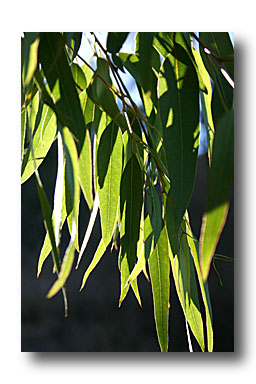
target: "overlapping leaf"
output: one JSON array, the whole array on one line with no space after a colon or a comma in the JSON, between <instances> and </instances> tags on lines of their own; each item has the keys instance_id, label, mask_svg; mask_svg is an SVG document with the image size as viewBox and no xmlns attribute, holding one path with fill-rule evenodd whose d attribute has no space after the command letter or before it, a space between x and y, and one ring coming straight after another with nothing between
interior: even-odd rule
<instances>
[{"instance_id":1,"label":"overlapping leaf","mask_svg":"<svg viewBox=\"0 0 256 384\"><path fill-rule=\"evenodd\" d=\"M121 234L120 232L121 240L120 260L121 272L121 292L119 302L120 306L129 289L126 285L128 278L136 263L137 247L137 243L139 239L139 229L141 214L143 191L142 178L140 166L136 157L133 153L130 159L126 165L122 175L120 197L121 227ZM137 298L140 302L139 294L136 279L131 284L131 285Z\"/></svg>"},{"instance_id":2,"label":"overlapping leaf","mask_svg":"<svg viewBox=\"0 0 256 384\"><path fill-rule=\"evenodd\" d=\"M174 56L169 56L165 59L161 68L158 86L159 102L163 133L164 143L167 159L167 163L169 175L171 182L171 197L176 225L178 230L183 215L189 202L194 183L195 172L199 142L199 101L198 97L199 91L197 77L192 63L186 52L180 45L176 44Z\"/></svg>"},{"instance_id":3,"label":"overlapping leaf","mask_svg":"<svg viewBox=\"0 0 256 384\"><path fill-rule=\"evenodd\" d=\"M97 105L102 109L121 127L126 130L128 127L124 117L121 113L116 103L114 96L112 92L106 84L107 83L110 87L112 83L109 73L109 66L107 61L101 58L97 58L97 71L92 80L89 86L87 91L88 95L92 100ZM104 82L102 81L102 77L106 81ZM99 75L100 77L96 76Z\"/></svg>"},{"instance_id":4,"label":"overlapping leaf","mask_svg":"<svg viewBox=\"0 0 256 384\"><path fill-rule=\"evenodd\" d=\"M54 112L46 105L40 103L39 108L35 117L35 122L33 126L33 145L35 158L36 168L38 168L46 156L56 136L56 118ZM29 148L23 158L21 169L21 183L23 183L33 174L35 170L33 157L32 152Z\"/></svg>"},{"instance_id":5,"label":"overlapping leaf","mask_svg":"<svg viewBox=\"0 0 256 384\"><path fill-rule=\"evenodd\" d=\"M77 91L65 53L64 48L65 41L64 36L59 33L42 33L41 36L39 48L39 60L42 66L43 71L52 94L58 114L58 117L62 126L67 126L75 137L78 154L80 154L84 141L86 129L84 118L79 100Z\"/></svg>"}]
</instances>

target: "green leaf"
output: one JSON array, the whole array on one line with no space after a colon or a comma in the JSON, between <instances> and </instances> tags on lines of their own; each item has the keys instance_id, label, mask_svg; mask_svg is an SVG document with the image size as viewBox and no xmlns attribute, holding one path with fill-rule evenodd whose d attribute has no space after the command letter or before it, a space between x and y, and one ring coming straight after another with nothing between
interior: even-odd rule
<instances>
[{"instance_id":1,"label":"green leaf","mask_svg":"<svg viewBox=\"0 0 256 384\"><path fill-rule=\"evenodd\" d=\"M21 162L23 159L24 151L24 147L26 132L27 116L27 112L25 107L21 112Z\"/></svg>"},{"instance_id":2,"label":"green leaf","mask_svg":"<svg viewBox=\"0 0 256 384\"><path fill-rule=\"evenodd\" d=\"M208 275L211 262L213 256L220 236L226 221L228 211L230 194L233 183L234 173L234 109L226 112L217 125L213 147L213 154L208 186L208 190L207 207L206 212L203 217L200 239L200 264L202 272L203 280L206 281Z\"/></svg>"},{"instance_id":3,"label":"green leaf","mask_svg":"<svg viewBox=\"0 0 256 384\"><path fill-rule=\"evenodd\" d=\"M125 285L125 287L137 278L137 277L145 267L147 259L149 258L150 254L147 254L145 250L145 243L149 237L152 233L152 229L149 216L148 214L144 222L143 217L144 213L142 208L142 218L140 226L140 235L138 243L137 254L138 260L131 273ZM146 275L145 276L148 278Z\"/></svg>"},{"instance_id":4,"label":"green leaf","mask_svg":"<svg viewBox=\"0 0 256 384\"><path fill-rule=\"evenodd\" d=\"M112 121L106 128L101 136L97 152L97 162L98 188L100 209L102 233L102 239L106 246L108 245L111 239L114 229L117 216L117 211L120 192L120 186L122 171L122 153L123 149L121 132L118 126Z\"/></svg>"},{"instance_id":5,"label":"green leaf","mask_svg":"<svg viewBox=\"0 0 256 384\"><path fill-rule=\"evenodd\" d=\"M168 326L169 310L168 306L169 300L169 288L170 290L169 275L170 268L169 264L168 243L167 238L166 229L164 226L161 233L156 246L153 252L149 258L149 268L152 286L155 319L158 338L162 353L168 351Z\"/></svg>"},{"instance_id":6,"label":"green leaf","mask_svg":"<svg viewBox=\"0 0 256 384\"><path fill-rule=\"evenodd\" d=\"M120 198L121 225L120 236L121 248L120 252L121 280L121 290L119 302L119 307L128 292L129 286L125 288L126 283L136 263L137 247L137 243L139 239L139 231L142 205L143 201L143 189L141 169L136 157L133 153L123 172L121 181ZM131 285L138 300L140 301L137 285L137 281L136 280L131 283Z\"/></svg>"},{"instance_id":7,"label":"green leaf","mask_svg":"<svg viewBox=\"0 0 256 384\"><path fill-rule=\"evenodd\" d=\"M175 226L173 211L168 200L166 198L165 205L165 220L168 236L170 247L169 253L176 290L185 316L189 324L191 329L201 348L204 352L203 322L200 311L195 274L193 266L193 261L189 249L186 238L184 235L180 239L181 233L177 234Z\"/></svg>"},{"instance_id":8,"label":"green leaf","mask_svg":"<svg viewBox=\"0 0 256 384\"><path fill-rule=\"evenodd\" d=\"M106 246L102 238L94 255L93 259L85 273L83 277L82 285L81 286L80 291L82 290L90 274L99 262L106 250Z\"/></svg>"},{"instance_id":9,"label":"green leaf","mask_svg":"<svg viewBox=\"0 0 256 384\"><path fill-rule=\"evenodd\" d=\"M42 33L39 48L39 61L40 61L55 103L56 108L59 114L58 118L60 119L62 126L67 126L75 137L78 153L80 154L84 141L86 129L84 118L79 100L77 91L65 53L64 48L65 41L64 36L59 33Z\"/></svg>"},{"instance_id":10,"label":"green leaf","mask_svg":"<svg viewBox=\"0 0 256 384\"><path fill-rule=\"evenodd\" d=\"M79 167L78 156L75 143L71 133L67 127L65 127L59 132L61 132L63 143L66 162L65 171L65 191L66 197L65 199L66 203L67 217L68 227L72 238L74 237L75 244L75 248L79 251L78 234L78 221L79 209L80 197L79 174ZM71 245L69 249L72 249Z\"/></svg>"},{"instance_id":11,"label":"green leaf","mask_svg":"<svg viewBox=\"0 0 256 384\"><path fill-rule=\"evenodd\" d=\"M116 103L114 96L112 92L108 87L102 80L103 77L104 81L111 86L112 82L109 73L109 66L107 61L101 58L97 58L97 70L89 86L87 91L88 95L94 103L95 103L109 115L119 126L125 130L129 128L128 127L124 117L121 113ZM97 74L101 76L101 78L97 76Z\"/></svg>"},{"instance_id":12,"label":"green leaf","mask_svg":"<svg viewBox=\"0 0 256 384\"><path fill-rule=\"evenodd\" d=\"M165 58L170 54L176 56L175 49L175 43L176 43L183 47L190 59L193 65L196 72L199 84L199 87L202 92L207 92L207 90L204 82L199 71L192 53L191 48L187 41L182 32L157 32L154 36L153 44L157 51Z\"/></svg>"},{"instance_id":13,"label":"green leaf","mask_svg":"<svg viewBox=\"0 0 256 384\"><path fill-rule=\"evenodd\" d=\"M212 154L212 148L214 137L215 130L212 115L211 103L212 101L212 88L209 75L204 65L201 55L193 48L193 54L195 58L198 68L200 74L206 86L207 93L200 92L200 96L202 108L203 117L205 126L207 131L208 154L209 164L211 164Z\"/></svg>"},{"instance_id":14,"label":"green leaf","mask_svg":"<svg viewBox=\"0 0 256 384\"><path fill-rule=\"evenodd\" d=\"M234 56L234 51L232 43L228 32L200 32L199 36L206 46L211 51L216 55L220 57ZM230 61L226 61L222 62L222 65L227 71L233 80L234 78L234 64L232 60ZM205 65L207 69L210 74L212 73L212 69L208 62L206 58L207 53L206 53L201 46L200 49Z\"/></svg>"},{"instance_id":15,"label":"green leaf","mask_svg":"<svg viewBox=\"0 0 256 384\"><path fill-rule=\"evenodd\" d=\"M38 109L35 122L33 128L33 145L35 158L36 168L38 168L43 161L47 154L55 138L56 134L56 118L53 111L46 105L40 104L39 109ZM21 183L23 183L33 174L35 170L34 165L34 161L32 156L32 152L29 148L23 158L21 169Z\"/></svg>"},{"instance_id":16,"label":"green leaf","mask_svg":"<svg viewBox=\"0 0 256 384\"><path fill-rule=\"evenodd\" d=\"M150 185L149 188L149 192L147 196L147 205L150 219L152 227L154 239L154 247L155 247L158 241L162 228L162 209L160 200L155 188L155 187Z\"/></svg>"},{"instance_id":17,"label":"green leaf","mask_svg":"<svg viewBox=\"0 0 256 384\"><path fill-rule=\"evenodd\" d=\"M75 251L75 247L78 248L78 221L79 205L80 195L78 165L78 157L75 144L71 133L67 127L62 128L60 125L60 132L62 137L65 156L66 162L65 171L66 169L66 192L68 187L70 191L70 195L72 202L72 209L68 215L68 222L70 230L71 236L69 244L65 252L58 278L46 296L49 298L53 297L65 284L66 281L69 276L73 264ZM67 199L67 193L66 195L66 201Z\"/></svg>"},{"instance_id":18,"label":"green leaf","mask_svg":"<svg viewBox=\"0 0 256 384\"><path fill-rule=\"evenodd\" d=\"M190 227L189 222L188 212L186 212L186 233L188 234L187 238L190 249L191 255L192 255L196 271L199 283L205 310L206 317L207 339L207 344L208 352L213 352L213 323L212 310L209 292L208 290L208 286L207 282L203 282L201 271L199 263L199 258L198 256L199 252L198 247L198 243L196 239L194 241L194 237Z\"/></svg>"},{"instance_id":19,"label":"green leaf","mask_svg":"<svg viewBox=\"0 0 256 384\"><path fill-rule=\"evenodd\" d=\"M79 65L75 63L74 62L71 66L71 70L73 77L74 80L77 86L76 88L78 92L78 94L81 94L79 93L87 88L87 83L85 75L83 71Z\"/></svg>"},{"instance_id":20,"label":"green leaf","mask_svg":"<svg viewBox=\"0 0 256 384\"><path fill-rule=\"evenodd\" d=\"M99 206L99 197L98 192L97 190L94 202L92 211L90 217L89 222L87 227L82 245L80 250L76 267L76 270L78 267L80 262L87 245L96 219Z\"/></svg>"},{"instance_id":21,"label":"green leaf","mask_svg":"<svg viewBox=\"0 0 256 384\"><path fill-rule=\"evenodd\" d=\"M60 272L58 276L58 278L51 288L47 295L47 298L50 298L57 294L60 289L64 286L67 279L71 271L72 265L73 265L75 249L74 241L72 238L66 250L62 263Z\"/></svg>"},{"instance_id":22,"label":"green leaf","mask_svg":"<svg viewBox=\"0 0 256 384\"><path fill-rule=\"evenodd\" d=\"M73 48L73 53L71 61L73 61L77 54L79 50L81 44L82 38L82 32L67 32L67 42L69 46ZM75 41L73 45L71 40ZM74 48L73 46L74 44Z\"/></svg>"},{"instance_id":23,"label":"green leaf","mask_svg":"<svg viewBox=\"0 0 256 384\"><path fill-rule=\"evenodd\" d=\"M197 77L192 63L185 50L179 45L175 43L174 56L169 56L165 59L161 68L158 86L159 102L161 119L162 123L164 143L167 159L167 163L169 175L171 182L171 198L177 230L190 199L194 183L195 172L199 142L199 90Z\"/></svg>"},{"instance_id":24,"label":"green leaf","mask_svg":"<svg viewBox=\"0 0 256 384\"><path fill-rule=\"evenodd\" d=\"M24 34L24 38L22 38L21 43L21 55L22 69L22 73L23 83L24 87L27 87L32 79L34 73L36 69L38 62L38 48L40 40L40 36L39 38L40 33L38 32L27 32L25 33Z\"/></svg>"},{"instance_id":25,"label":"green leaf","mask_svg":"<svg viewBox=\"0 0 256 384\"><path fill-rule=\"evenodd\" d=\"M129 33L130 32L109 32L107 38L107 50L111 53L115 54L115 53L119 52Z\"/></svg>"},{"instance_id":26,"label":"green leaf","mask_svg":"<svg viewBox=\"0 0 256 384\"><path fill-rule=\"evenodd\" d=\"M90 135L88 130L87 129L86 135L83 146L79 158L79 179L81 188L86 201L89 208L91 210L93 205L92 184L92 163L91 144L91 140Z\"/></svg>"}]
</instances>

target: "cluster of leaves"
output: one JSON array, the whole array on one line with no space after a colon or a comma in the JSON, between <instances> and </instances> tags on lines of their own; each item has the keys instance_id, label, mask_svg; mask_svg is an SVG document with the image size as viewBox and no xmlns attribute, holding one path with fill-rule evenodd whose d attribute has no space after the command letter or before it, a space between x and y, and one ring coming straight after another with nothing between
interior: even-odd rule
<instances>
[{"instance_id":1,"label":"cluster of leaves","mask_svg":"<svg viewBox=\"0 0 256 384\"><path fill-rule=\"evenodd\" d=\"M67 315L65 283L71 272L77 250L78 254L77 268L88 242L99 209L100 213L102 236L95 254L83 278L81 290L110 243L119 249L118 265L120 272L120 306L131 287L140 305L141 301L137 279L142 272L151 283L152 287L156 328L161 351L168 351L168 333L170 274L171 272L186 321L202 350L213 351L213 322L207 279L212 259L227 216L230 191L233 182L234 112L234 83L233 48L228 33L183 33L137 33L135 52L129 53L119 52L129 33L108 33L106 48L102 46L96 35L92 33L97 64L96 71L86 60L79 66L76 61L83 33L25 33L22 39L21 100L21 179L23 183L34 173L45 222L46 234L38 264L38 276L47 257L51 252L57 279L46 296L50 298L62 290ZM202 223L200 242L192 233L187 209L193 189L198 152L200 129L199 109L200 101L207 134L210 171L207 208ZM51 209L37 170L56 139L58 143L58 170L56 178L53 210ZM81 191L91 211L90 219L81 248L78 239L78 222L80 195ZM119 74L127 70L136 82L143 106L143 113L135 104ZM70 241L63 257L60 257L61 230L66 219L70 234ZM200 51L193 49L193 38L199 42ZM203 312L205 317L207 339L204 340ZM204 308L199 305L200 293ZM118 107L117 99L123 107ZM149 267L147 275L146 262Z\"/></svg>"}]
</instances>

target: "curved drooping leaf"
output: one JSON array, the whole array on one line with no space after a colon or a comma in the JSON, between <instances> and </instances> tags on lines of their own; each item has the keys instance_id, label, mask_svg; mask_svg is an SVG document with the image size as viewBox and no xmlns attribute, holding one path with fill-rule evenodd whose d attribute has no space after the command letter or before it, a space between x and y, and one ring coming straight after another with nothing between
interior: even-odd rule
<instances>
[{"instance_id":1,"label":"curved drooping leaf","mask_svg":"<svg viewBox=\"0 0 256 384\"><path fill-rule=\"evenodd\" d=\"M151 234L151 239L152 237L152 227L150 221L149 215L148 214L145 220L144 221L142 216L142 218L140 226L140 235L138 243L137 252L137 262L132 271L125 285L125 287L138 277L137 276L141 273L142 269L147 279L148 280L149 280L146 272L145 269L146 262L150 256L151 253L147 253L146 250L146 244L145 244ZM144 213L142 208L142 214L144 217Z\"/></svg>"},{"instance_id":2,"label":"curved drooping leaf","mask_svg":"<svg viewBox=\"0 0 256 384\"><path fill-rule=\"evenodd\" d=\"M56 118L54 112L46 105L40 104L36 117L34 125L33 134L33 145L35 158L36 168L38 168L43 161L47 154L56 136ZM29 148L23 158L21 170L21 183L23 183L35 172L34 161L32 156L32 152Z\"/></svg>"},{"instance_id":3,"label":"curved drooping leaf","mask_svg":"<svg viewBox=\"0 0 256 384\"><path fill-rule=\"evenodd\" d=\"M79 166L78 155L75 143L71 133L66 126L61 131L63 143L66 162L65 169L65 197L67 217L67 221L70 234L72 239L74 237L75 244L75 248L79 251L78 233L78 220L79 212L80 196L79 173Z\"/></svg>"},{"instance_id":4,"label":"curved drooping leaf","mask_svg":"<svg viewBox=\"0 0 256 384\"><path fill-rule=\"evenodd\" d=\"M206 320L207 336L207 346L208 352L213 352L213 321L212 310L208 286L207 282L203 282L201 271L199 263L199 250L198 243L193 234L190 227L189 222L188 212L186 212L186 233L188 234L187 239L190 249L191 255L192 255L199 283L203 301L205 309Z\"/></svg>"},{"instance_id":5,"label":"curved drooping leaf","mask_svg":"<svg viewBox=\"0 0 256 384\"><path fill-rule=\"evenodd\" d=\"M90 217L89 221L82 244L79 254L77 263L76 268L77 269L78 267L84 252L86 248L88 242L90 238L91 233L96 219L99 206L99 197L98 192L97 190L96 195L94 201L93 208Z\"/></svg>"},{"instance_id":6,"label":"curved drooping leaf","mask_svg":"<svg viewBox=\"0 0 256 384\"><path fill-rule=\"evenodd\" d=\"M128 35L129 35L129 32L109 32L107 38L107 48L108 52L115 54L115 53L119 52Z\"/></svg>"},{"instance_id":7,"label":"curved drooping leaf","mask_svg":"<svg viewBox=\"0 0 256 384\"><path fill-rule=\"evenodd\" d=\"M69 188L70 194L69 196L66 195L66 203L68 198L70 198L72 206L70 213L67 208L68 221L70 229L71 235L70 241L65 253L58 276L58 278L50 290L47 295L48 298L53 297L64 285L66 281L69 276L73 264L75 251L75 247L79 248L78 247L78 222L79 204L80 196L79 179L79 175L78 156L75 144L71 133L67 127L61 128L60 131L62 138L66 162L65 169L65 182L66 180L65 190L67 193L67 187Z\"/></svg>"},{"instance_id":8,"label":"curved drooping leaf","mask_svg":"<svg viewBox=\"0 0 256 384\"><path fill-rule=\"evenodd\" d=\"M22 163L24 152L24 145L25 141L26 131L27 115L26 108L23 108L21 112L21 161Z\"/></svg>"},{"instance_id":9,"label":"curved drooping leaf","mask_svg":"<svg viewBox=\"0 0 256 384\"><path fill-rule=\"evenodd\" d=\"M121 113L118 107L112 92L108 87L102 80L102 77L107 84L111 86L112 82L109 73L109 65L107 61L101 58L97 58L97 69L96 73L93 77L87 91L88 95L96 105L102 109L121 127L126 130L128 127L124 117ZM97 74L101 76L101 78L97 76Z\"/></svg>"},{"instance_id":10,"label":"curved drooping leaf","mask_svg":"<svg viewBox=\"0 0 256 384\"><path fill-rule=\"evenodd\" d=\"M122 175L120 193L120 205L121 221L120 242L121 246L120 253L121 281L121 290L119 302L119 307L128 292L129 286L126 286L126 282L136 263L137 247L137 243L139 239L139 229L143 197L143 189L141 169L136 157L133 153L130 159L127 163ZM140 302L138 289L136 279L131 284L131 285L138 300Z\"/></svg>"},{"instance_id":11,"label":"curved drooping leaf","mask_svg":"<svg viewBox=\"0 0 256 384\"><path fill-rule=\"evenodd\" d=\"M52 94L58 114L58 117L62 126L67 126L74 136L79 156L83 145L86 129L84 118L75 84L72 75L65 53L64 48L65 40L64 36L59 33L42 33L39 46L39 60L42 66L43 71Z\"/></svg>"},{"instance_id":12,"label":"curved drooping leaf","mask_svg":"<svg viewBox=\"0 0 256 384\"><path fill-rule=\"evenodd\" d=\"M200 310L197 290L195 273L193 265L193 261L191 257L185 234L181 238L181 233L177 234L175 224L173 211L169 201L165 198L165 222L170 246L169 253L176 290L185 316L189 324L191 329L201 348L204 352L204 347L203 324Z\"/></svg>"},{"instance_id":13,"label":"curved drooping leaf","mask_svg":"<svg viewBox=\"0 0 256 384\"><path fill-rule=\"evenodd\" d=\"M161 233L154 250L148 260L149 264L149 268L152 287L155 319L158 338L162 353L168 351L168 329L169 307L168 308L169 300L169 292L170 288L169 275L170 267L167 236L165 227L163 227Z\"/></svg>"},{"instance_id":14,"label":"curved drooping leaf","mask_svg":"<svg viewBox=\"0 0 256 384\"><path fill-rule=\"evenodd\" d=\"M80 185L83 192L84 197L90 210L91 210L93 205L92 182L92 163L91 144L91 140L90 135L88 130L87 129L86 135L82 149L79 158L79 175Z\"/></svg>"},{"instance_id":15,"label":"curved drooping leaf","mask_svg":"<svg viewBox=\"0 0 256 384\"><path fill-rule=\"evenodd\" d=\"M226 220L229 204L229 200L234 178L234 109L226 112L217 125L213 147L213 154L208 185L208 193L206 213L204 214L202 224L200 238L200 265L204 282L206 280L209 272L210 264Z\"/></svg>"},{"instance_id":16,"label":"curved drooping leaf","mask_svg":"<svg viewBox=\"0 0 256 384\"><path fill-rule=\"evenodd\" d=\"M178 229L183 215L186 209L190 199L194 183L195 172L199 142L199 90L197 77L192 63L185 50L179 45L175 43L173 56L168 56L164 61L160 71L160 75L158 85L159 105L162 124L164 144L166 153L168 170L171 183L171 197L176 225L177 230Z\"/></svg>"},{"instance_id":17,"label":"curved drooping leaf","mask_svg":"<svg viewBox=\"0 0 256 384\"><path fill-rule=\"evenodd\" d=\"M86 271L83 277L82 285L81 286L80 291L82 290L90 274L99 262L104 253L106 249L106 246L103 240L102 238L95 253L92 261Z\"/></svg>"},{"instance_id":18,"label":"curved drooping leaf","mask_svg":"<svg viewBox=\"0 0 256 384\"><path fill-rule=\"evenodd\" d=\"M214 126L212 115L211 103L212 101L212 88L210 78L208 73L204 65L201 55L193 48L193 54L195 58L198 68L200 74L206 86L207 94L200 91L200 97L202 109L204 123L206 128L207 134L208 152L209 164L211 164L212 154L212 149L215 131Z\"/></svg>"},{"instance_id":19,"label":"curved drooping leaf","mask_svg":"<svg viewBox=\"0 0 256 384\"><path fill-rule=\"evenodd\" d=\"M106 128L101 136L97 152L97 165L98 187L100 209L102 233L102 237L105 244L107 246L111 239L114 229L118 212L117 210L118 206L120 191L120 186L122 171L122 153L123 149L121 132L118 126L112 121Z\"/></svg>"}]
</instances>

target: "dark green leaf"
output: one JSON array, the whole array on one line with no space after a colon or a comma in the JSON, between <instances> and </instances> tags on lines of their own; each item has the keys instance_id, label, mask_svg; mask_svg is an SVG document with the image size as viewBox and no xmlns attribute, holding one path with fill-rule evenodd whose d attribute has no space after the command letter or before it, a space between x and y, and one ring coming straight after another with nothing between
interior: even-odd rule
<instances>
[{"instance_id":1,"label":"dark green leaf","mask_svg":"<svg viewBox=\"0 0 256 384\"><path fill-rule=\"evenodd\" d=\"M108 33L107 42L107 50L111 53L115 54L115 53L119 52L129 33L130 32L110 32Z\"/></svg>"},{"instance_id":2,"label":"dark green leaf","mask_svg":"<svg viewBox=\"0 0 256 384\"><path fill-rule=\"evenodd\" d=\"M200 242L200 264L202 272L203 280L206 281L209 271L211 261L213 256L227 216L229 204L229 200L234 178L234 110L227 111L217 125L213 146L213 154L211 168L209 178L207 205L206 213L204 215L201 229Z\"/></svg>"},{"instance_id":3,"label":"dark green leaf","mask_svg":"<svg viewBox=\"0 0 256 384\"><path fill-rule=\"evenodd\" d=\"M177 229L178 229L183 215L188 205L193 188L199 141L199 90L197 77L193 65L186 52L180 45L176 44L174 56L169 56L164 60L159 78L158 89L160 110L168 170L171 183L171 198L174 214Z\"/></svg>"},{"instance_id":4,"label":"dark green leaf","mask_svg":"<svg viewBox=\"0 0 256 384\"><path fill-rule=\"evenodd\" d=\"M102 109L122 128L126 130L128 127L124 117L121 113L118 107L112 92L104 82L96 74L100 75L111 87L112 82L109 73L109 66L107 61L101 58L97 58L97 71L90 84L87 91L88 95L92 100L94 102Z\"/></svg>"},{"instance_id":5,"label":"dark green leaf","mask_svg":"<svg viewBox=\"0 0 256 384\"><path fill-rule=\"evenodd\" d=\"M121 263L121 290L119 306L124 299L128 291L129 287L124 288L130 274L136 263L137 247L137 243L139 239L139 230L143 197L143 189L141 169L136 157L133 153L130 159L126 165L122 175L121 186L120 204L121 220L121 229L120 233L121 241L120 259ZM137 282L133 281L131 284L136 296L138 297Z\"/></svg>"},{"instance_id":6,"label":"dark green leaf","mask_svg":"<svg viewBox=\"0 0 256 384\"><path fill-rule=\"evenodd\" d=\"M73 48L73 53L71 61L73 61L77 54L79 50L81 44L82 38L82 32L67 32L67 42L69 46ZM73 45L72 41L73 39L74 43Z\"/></svg>"},{"instance_id":7,"label":"dark green leaf","mask_svg":"<svg viewBox=\"0 0 256 384\"><path fill-rule=\"evenodd\" d=\"M39 48L39 61L40 61L55 103L56 108L61 116L61 121L62 126L67 126L75 137L76 143L78 150L78 154L80 154L83 144L85 136L86 128L83 115L76 88L68 62L64 50L65 39L60 33L42 33Z\"/></svg>"}]
</instances>

